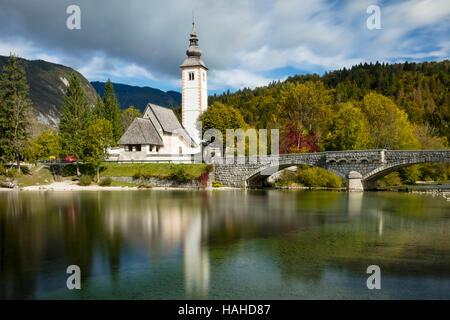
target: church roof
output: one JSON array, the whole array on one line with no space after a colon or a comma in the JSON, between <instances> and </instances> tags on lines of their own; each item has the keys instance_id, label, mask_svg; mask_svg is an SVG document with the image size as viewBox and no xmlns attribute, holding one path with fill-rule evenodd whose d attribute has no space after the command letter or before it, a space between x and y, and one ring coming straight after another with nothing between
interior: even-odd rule
<instances>
[{"instance_id":1,"label":"church roof","mask_svg":"<svg viewBox=\"0 0 450 320\"><path fill-rule=\"evenodd\" d=\"M164 132L172 133L173 132L178 129L182 127L172 110L166 107L164 107L149 103L146 107L150 107L161 126Z\"/></svg>"},{"instance_id":2,"label":"church roof","mask_svg":"<svg viewBox=\"0 0 450 320\"><path fill-rule=\"evenodd\" d=\"M128 128L119 141L119 145L132 144L142 144L163 145L163 141L152 122L148 119L139 118L135 118Z\"/></svg>"},{"instance_id":3,"label":"church roof","mask_svg":"<svg viewBox=\"0 0 450 320\"><path fill-rule=\"evenodd\" d=\"M208 69L203 61L203 60L198 57L188 57L188 58L184 60L184 61L180 66L181 68L186 67L201 66L205 68L206 69Z\"/></svg>"},{"instance_id":4,"label":"church roof","mask_svg":"<svg viewBox=\"0 0 450 320\"><path fill-rule=\"evenodd\" d=\"M154 124L155 127L160 126L165 133L176 134L182 136L186 143L193 147L198 146L195 142L178 120L173 111L169 108L149 103L144 111L144 115L147 114L147 109L150 109L158 122L158 124ZM151 117L148 119L152 119Z\"/></svg>"}]
</instances>

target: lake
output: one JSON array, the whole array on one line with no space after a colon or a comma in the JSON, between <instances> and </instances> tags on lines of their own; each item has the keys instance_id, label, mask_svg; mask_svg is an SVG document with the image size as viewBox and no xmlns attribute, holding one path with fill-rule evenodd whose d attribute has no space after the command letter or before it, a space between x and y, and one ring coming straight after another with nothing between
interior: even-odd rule
<instances>
[{"instance_id":1,"label":"lake","mask_svg":"<svg viewBox=\"0 0 450 320\"><path fill-rule=\"evenodd\" d=\"M128 191L83 191L79 192L41 191L0 191L0 299L282 299L450 299L450 202L439 196L390 192L349 193L325 191L276 190L132 190ZM81 290L67 290L66 281L69 276L66 272L68 265L78 265L81 271ZM368 290L366 283L370 275L366 272L369 265L378 265L381 271L381 289Z\"/></svg>"}]
</instances>

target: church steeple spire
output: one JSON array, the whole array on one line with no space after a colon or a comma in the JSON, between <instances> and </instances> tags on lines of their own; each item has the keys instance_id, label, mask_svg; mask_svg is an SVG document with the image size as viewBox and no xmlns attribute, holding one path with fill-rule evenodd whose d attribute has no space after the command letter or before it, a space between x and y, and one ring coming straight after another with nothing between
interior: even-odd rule
<instances>
[{"instance_id":1,"label":"church steeple spire","mask_svg":"<svg viewBox=\"0 0 450 320\"><path fill-rule=\"evenodd\" d=\"M198 44L199 39L198 38L197 32L195 28L195 23L193 20L192 25L192 29L190 35L189 42L189 46L187 50L186 51L187 58L180 67L195 66L201 66L207 69L204 63L201 58L202 52Z\"/></svg>"},{"instance_id":2,"label":"church steeple spire","mask_svg":"<svg viewBox=\"0 0 450 320\"><path fill-rule=\"evenodd\" d=\"M202 53L201 49L198 46L198 38L197 33L195 29L195 24L196 23L192 22L192 30L190 36L190 45L186 52L187 56L190 57L200 57Z\"/></svg>"}]
</instances>

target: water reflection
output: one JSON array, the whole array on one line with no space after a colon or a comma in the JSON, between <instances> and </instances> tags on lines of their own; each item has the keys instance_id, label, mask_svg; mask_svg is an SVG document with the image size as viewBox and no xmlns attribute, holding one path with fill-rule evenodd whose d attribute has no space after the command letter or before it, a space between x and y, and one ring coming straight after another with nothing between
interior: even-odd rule
<instances>
[{"instance_id":1,"label":"water reflection","mask_svg":"<svg viewBox=\"0 0 450 320\"><path fill-rule=\"evenodd\" d=\"M387 272L395 276L413 272L417 276L442 276L447 286L450 273L450 248L448 204L427 197L401 194L275 191L139 191L85 192L0 192L0 298L29 298L52 297L87 298L117 297L122 298L202 298L226 296L227 292L234 293L231 297L252 298L248 289L260 288L255 292L263 297L271 297L268 289L260 287L262 282L272 283L274 293L278 289L288 297L294 297L304 291L308 283L322 284L329 273L344 270L358 278L368 264L382 264ZM72 263L81 266L84 290L80 293L69 293L65 288L65 268ZM286 284L297 286L291 293L284 292ZM256 266L259 276L248 268Z\"/></svg>"}]
</instances>

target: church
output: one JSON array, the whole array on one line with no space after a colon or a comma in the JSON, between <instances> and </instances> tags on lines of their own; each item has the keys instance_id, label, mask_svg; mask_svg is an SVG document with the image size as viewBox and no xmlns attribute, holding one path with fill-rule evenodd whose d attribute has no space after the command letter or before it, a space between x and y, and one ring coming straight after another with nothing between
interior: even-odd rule
<instances>
[{"instance_id":1,"label":"church","mask_svg":"<svg viewBox=\"0 0 450 320\"><path fill-rule=\"evenodd\" d=\"M198 38L193 21L190 37L190 44L186 52L187 57L180 66L181 70L182 100L181 114L182 120L180 124L172 109L149 103L146 108L141 118L135 118L118 142L119 146L109 150L109 161L149 161L164 162L168 161L185 162L190 162L193 155L201 152L201 133L197 125L197 121L200 115L208 109L207 79L207 67L201 58L202 52L198 45Z\"/></svg>"}]
</instances>

